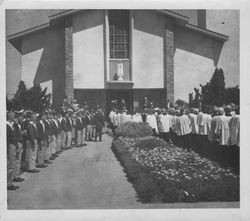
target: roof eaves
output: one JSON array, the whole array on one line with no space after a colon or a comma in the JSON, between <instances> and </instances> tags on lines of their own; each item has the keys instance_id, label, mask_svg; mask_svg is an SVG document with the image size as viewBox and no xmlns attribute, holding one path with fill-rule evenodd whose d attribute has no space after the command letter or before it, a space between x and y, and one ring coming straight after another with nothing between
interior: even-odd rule
<instances>
[{"instance_id":1,"label":"roof eaves","mask_svg":"<svg viewBox=\"0 0 250 221\"><path fill-rule=\"evenodd\" d=\"M216 32L206 29L190 24L186 24L185 27L186 28L190 30L198 32L202 34L204 34L208 36L212 37L216 39L224 42L228 40L229 37L227 35L221 34L217 32Z\"/></svg>"},{"instance_id":2,"label":"roof eaves","mask_svg":"<svg viewBox=\"0 0 250 221\"><path fill-rule=\"evenodd\" d=\"M15 33L7 36L7 39L8 41L23 37L24 36L28 34L30 34L37 31L44 29L50 26L50 23L49 22L42 24L25 30L24 30L20 32Z\"/></svg>"},{"instance_id":3,"label":"roof eaves","mask_svg":"<svg viewBox=\"0 0 250 221\"><path fill-rule=\"evenodd\" d=\"M82 10L80 9L68 9L70 10L65 10L61 12L51 15L49 17L50 20L56 19L61 17L73 14L78 12Z\"/></svg>"},{"instance_id":4,"label":"roof eaves","mask_svg":"<svg viewBox=\"0 0 250 221\"><path fill-rule=\"evenodd\" d=\"M189 17L183 15L175 12L171 10L156 10L159 11L162 13L171 17L173 17L177 19L183 20L183 21L187 22L189 21Z\"/></svg>"}]
</instances>

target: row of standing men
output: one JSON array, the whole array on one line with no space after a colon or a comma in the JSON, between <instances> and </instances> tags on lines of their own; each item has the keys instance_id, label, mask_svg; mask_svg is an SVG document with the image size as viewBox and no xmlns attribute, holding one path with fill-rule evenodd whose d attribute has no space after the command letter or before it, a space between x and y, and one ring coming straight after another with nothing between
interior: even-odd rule
<instances>
[{"instance_id":1,"label":"row of standing men","mask_svg":"<svg viewBox=\"0 0 250 221\"><path fill-rule=\"evenodd\" d=\"M175 144L181 146L189 151L193 150L204 156L208 156L225 164L238 168L240 139L240 122L239 107L235 108L228 105L224 107L205 108L201 110L197 108L182 109L178 108L158 109L160 108L145 108L143 113L128 114L126 110L120 112L116 109L114 109L110 112L109 117L114 133L116 128L122 124L129 121L136 122L142 122L146 123L152 127L153 134L165 140L171 144Z\"/></svg>"},{"instance_id":2,"label":"row of standing men","mask_svg":"<svg viewBox=\"0 0 250 221\"><path fill-rule=\"evenodd\" d=\"M86 141L97 141L97 137L102 142L102 130L104 126L104 112L100 109L93 110L79 109L74 113L71 109L65 110L60 109L59 111L49 110L39 114L34 112L21 110L15 112L10 109L7 113L7 186L8 190L14 190L18 188L17 186L13 185L13 182L21 182L24 180L20 176L22 172L36 173L41 172L35 168L45 168L61 153L65 150L71 149L73 146L78 147L87 146Z\"/></svg>"}]
</instances>

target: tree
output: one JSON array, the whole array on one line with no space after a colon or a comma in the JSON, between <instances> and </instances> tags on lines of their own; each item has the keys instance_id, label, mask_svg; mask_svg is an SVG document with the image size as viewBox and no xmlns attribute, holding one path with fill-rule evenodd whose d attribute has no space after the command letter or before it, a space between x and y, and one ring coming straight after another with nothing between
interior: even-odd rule
<instances>
[{"instance_id":1,"label":"tree","mask_svg":"<svg viewBox=\"0 0 250 221\"><path fill-rule=\"evenodd\" d=\"M216 68L212 77L211 80L204 85L200 85L200 90L196 88L194 88L195 96L191 92L189 95L189 105L198 107L197 105L198 103L203 106L212 105L216 105L221 106L232 102L236 104L237 105L239 105L239 90L238 86L234 87L225 88L225 82L224 73L222 69L220 69Z\"/></svg>"},{"instance_id":2,"label":"tree","mask_svg":"<svg viewBox=\"0 0 250 221\"><path fill-rule=\"evenodd\" d=\"M213 105L217 105L220 106L224 104L225 94L225 82L224 73L222 69L220 69L216 68L214 73L210 81L209 87L208 90L208 95L209 103Z\"/></svg>"},{"instance_id":3,"label":"tree","mask_svg":"<svg viewBox=\"0 0 250 221\"><path fill-rule=\"evenodd\" d=\"M225 98L225 102L228 103L234 103L235 105L239 105L240 101L239 102L240 95L240 91L238 85L234 87L230 87L226 88Z\"/></svg>"},{"instance_id":4,"label":"tree","mask_svg":"<svg viewBox=\"0 0 250 221\"><path fill-rule=\"evenodd\" d=\"M47 88L46 88L42 90L41 86L39 84L35 84L29 89L27 89L24 82L20 81L17 92L16 93L14 97L11 101L13 108L17 110L24 109L29 109L36 112L40 112L45 110L45 109L49 107L50 104L51 94L46 94L47 90Z\"/></svg>"}]
</instances>

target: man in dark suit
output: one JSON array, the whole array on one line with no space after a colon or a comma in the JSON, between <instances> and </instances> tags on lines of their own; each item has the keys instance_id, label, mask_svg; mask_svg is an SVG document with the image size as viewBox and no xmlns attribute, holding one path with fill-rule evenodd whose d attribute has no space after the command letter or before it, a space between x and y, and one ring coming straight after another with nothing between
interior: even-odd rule
<instances>
[{"instance_id":1,"label":"man in dark suit","mask_svg":"<svg viewBox=\"0 0 250 221\"><path fill-rule=\"evenodd\" d=\"M86 142L86 130L87 126L86 115L86 110L83 110L82 119L82 137L81 142L82 140L82 146L86 146L87 145Z\"/></svg>"},{"instance_id":2,"label":"man in dark suit","mask_svg":"<svg viewBox=\"0 0 250 221\"><path fill-rule=\"evenodd\" d=\"M66 137L67 127L67 123L65 118L66 112L62 110L62 117L61 121L62 129L62 149L65 150L66 148Z\"/></svg>"},{"instance_id":3,"label":"man in dark suit","mask_svg":"<svg viewBox=\"0 0 250 221\"><path fill-rule=\"evenodd\" d=\"M104 116L103 112L99 109L98 109L94 117L94 121L96 129L95 137L95 141L97 141L97 136L99 136L99 141L102 141L102 129L104 126Z\"/></svg>"},{"instance_id":4,"label":"man in dark suit","mask_svg":"<svg viewBox=\"0 0 250 221\"><path fill-rule=\"evenodd\" d=\"M42 120L44 124L45 128L45 138L46 136L45 143L45 161L43 161L47 164L50 164L53 163L48 160L51 159L52 156L51 151L51 134L52 136L50 121L49 123L48 117L48 113L47 111L42 114Z\"/></svg>"},{"instance_id":5,"label":"man in dark suit","mask_svg":"<svg viewBox=\"0 0 250 221\"><path fill-rule=\"evenodd\" d=\"M23 119L23 111L17 111L15 115L16 119L15 117L14 129L16 133L17 139L17 154L16 152L17 171L16 176L13 181L16 182L23 182L21 181L25 180L20 177L21 173L21 159L23 151L23 136L21 128L21 122Z\"/></svg>"},{"instance_id":6,"label":"man in dark suit","mask_svg":"<svg viewBox=\"0 0 250 221\"><path fill-rule=\"evenodd\" d=\"M65 116L66 122L66 136L67 140L66 143L66 147L67 149L71 149L72 148L71 146L71 142L72 136L71 136L73 124L72 125L72 121L70 117L70 116L72 112L71 109L69 109L66 114Z\"/></svg>"},{"instance_id":7,"label":"man in dark suit","mask_svg":"<svg viewBox=\"0 0 250 221\"><path fill-rule=\"evenodd\" d=\"M82 143L82 131L83 127L82 122L82 110L79 110L77 113L76 126L75 130L76 128L77 140L77 147L80 147Z\"/></svg>"},{"instance_id":8,"label":"man in dark suit","mask_svg":"<svg viewBox=\"0 0 250 221\"><path fill-rule=\"evenodd\" d=\"M36 125L36 113L28 112L27 115L28 118L30 118L30 120L27 126L27 142L28 160L28 171L26 172L35 173L40 172L40 171L35 169L36 164L37 152L37 143L38 133Z\"/></svg>"},{"instance_id":9,"label":"man in dark suit","mask_svg":"<svg viewBox=\"0 0 250 221\"><path fill-rule=\"evenodd\" d=\"M38 118L37 119L37 123L36 123L38 135L37 140L38 145L37 160L37 167L40 168L44 168L47 166L44 164L45 158L45 148L46 136L45 125L42 119L42 114L39 114Z\"/></svg>"},{"instance_id":10,"label":"man in dark suit","mask_svg":"<svg viewBox=\"0 0 250 221\"><path fill-rule=\"evenodd\" d=\"M57 139L56 141L57 133L57 125L56 127L55 123L53 119L54 119L54 114L52 110L48 113L48 115L51 128L51 139L50 146L52 157L51 159L55 159L53 158L57 157L56 151L57 145Z\"/></svg>"},{"instance_id":11,"label":"man in dark suit","mask_svg":"<svg viewBox=\"0 0 250 221\"><path fill-rule=\"evenodd\" d=\"M6 127L7 137L7 189L10 190L15 190L19 187L13 185L13 180L16 176L17 169L16 164L16 157L17 141L17 137L16 132L14 128L14 120L15 116L13 111L9 110L7 114L7 123Z\"/></svg>"},{"instance_id":12,"label":"man in dark suit","mask_svg":"<svg viewBox=\"0 0 250 221\"><path fill-rule=\"evenodd\" d=\"M53 132L52 140L53 140L54 149L55 153L54 152L53 157L57 157L59 155L57 155L60 151L60 149L58 145L58 141L59 129L58 121L57 120L56 113L57 112L53 111L51 113L51 121Z\"/></svg>"},{"instance_id":13,"label":"man in dark suit","mask_svg":"<svg viewBox=\"0 0 250 221\"><path fill-rule=\"evenodd\" d=\"M55 115L55 116L57 123L58 130L57 139L57 143L58 153L61 153L62 151L62 146L63 148L62 143L62 125L61 120L62 122L62 116L60 110L58 110Z\"/></svg>"},{"instance_id":14,"label":"man in dark suit","mask_svg":"<svg viewBox=\"0 0 250 221\"><path fill-rule=\"evenodd\" d=\"M27 110L23 112L23 120L21 122L21 129L23 136L23 144L22 142L23 151L21 157L21 168L24 172L25 171L28 169L28 159L27 142L27 127L30 120L27 116L28 110Z\"/></svg>"}]
</instances>

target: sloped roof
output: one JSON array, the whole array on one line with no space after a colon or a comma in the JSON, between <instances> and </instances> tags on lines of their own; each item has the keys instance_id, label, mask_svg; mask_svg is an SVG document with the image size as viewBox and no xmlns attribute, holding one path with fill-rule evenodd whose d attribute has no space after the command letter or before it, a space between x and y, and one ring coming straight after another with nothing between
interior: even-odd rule
<instances>
[{"instance_id":1,"label":"sloped roof","mask_svg":"<svg viewBox=\"0 0 250 221\"><path fill-rule=\"evenodd\" d=\"M190 30L203 34L221 41L224 42L228 40L228 36L224 35L223 34L199 27L188 23L189 19L190 18L179 13L175 12L171 10L167 10L165 9L161 10L157 9L159 10L155 10L165 15L181 21L183 22L184 27ZM24 36L43 29L49 27L51 21L66 16L77 13L83 10L79 9L67 9L69 10L64 10L58 13L50 15L49 18L50 22L41 25L33 27L34 28L27 29L23 31L7 36L7 40L11 41L12 40L16 39L21 38Z\"/></svg>"}]
</instances>

